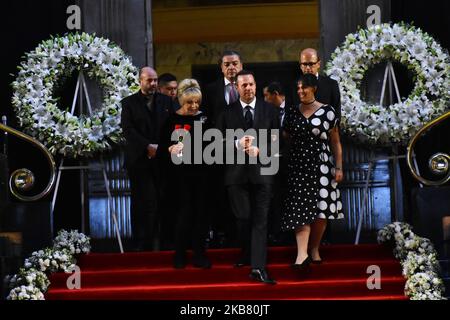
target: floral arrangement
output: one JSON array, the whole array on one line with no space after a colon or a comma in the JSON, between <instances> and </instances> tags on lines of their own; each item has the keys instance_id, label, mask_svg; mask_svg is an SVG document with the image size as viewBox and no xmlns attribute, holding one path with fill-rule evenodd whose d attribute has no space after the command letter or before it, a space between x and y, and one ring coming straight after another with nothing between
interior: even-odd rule
<instances>
[{"instance_id":1,"label":"floral arrangement","mask_svg":"<svg viewBox=\"0 0 450 320\"><path fill-rule=\"evenodd\" d=\"M40 271L53 273L59 270L66 271L73 267L75 260L74 258L67 249L60 250L55 248L45 248L45 249L33 252L31 257L27 258L24 265L26 269L33 268Z\"/></svg>"},{"instance_id":2,"label":"floral arrangement","mask_svg":"<svg viewBox=\"0 0 450 320\"><path fill-rule=\"evenodd\" d=\"M69 251L71 255L85 253L90 253L90 248L89 237L75 230L67 231L62 229L54 240L54 248L61 250L65 249Z\"/></svg>"},{"instance_id":3,"label":"floral arrangement","mask_svg":"<svg viewBox=\"0 0 450 320\"><path fill-rule=\"evenodd\" d=\"M90 238L75 230L69 231L61 230L55 239L53 247L33 252L31 257L25 259L24 267L19 269L19 273L7 278L8 283L9 281L10 292L7 298L9 300L44 300L44 294L47 290L50 283L48 277L51 273L60 271L69 272L76 263L76 254L90 253Z\"/></svg>"},{"instance_id":4,"label":"floral arrangement","mask_svg":"<svg viewBox=\"0 0 450 320\"><path fill-rule=\"evenodd\" d=\"M443 282L439 275L440 268L436 252L433 245L429 239L423 238L416 235L409 224L401 222L395 222L386 226L378 231L377 239L379 243L384 243L389 242L394 243L394 254L397 259L400 259L402 267L402 273L407 279L405 286L405 294L412 300L441 300L446 299L442 296L445 291Z\"/></svg>"},{"instance_id":5,"label":"floral arrangement","mask_svg":"<svg viewBox=\"0 0 450 320\"><path fill-rule=\"evenodd\" d=\"M138 88L138 71L131 61L120 48L109 40L85 33L76 33L54 38L42 42L35 50L26 54L26 60L20 63L17 79L12 83L13 91L12 103L19 121L25 132L41 141L54 154L58 153L70 157L91 156L93 153L103 151L111 147L111 143L116 143L122 140L120 124L121 100ZM67 77L71 75L75 70L82 71L90 77L97 80L103 91L103 102L99 110L93 110L90 116L81 115L77 117L67 110L67 106L58 106L58 98L53 96L54 89Z\"/></svg>"},{"instance_id":6,"label":"floral arrangement","mask_svg":"<svg viewBox=\"0 0 450 320\"><path fill-rule=\"evenodd\" d=\"M10 291L10 293L7 299L12 300L45 300L44 295L40 289L32 285L24 286L26 285L21 285L20 287L16 287Z\"/></svg>"},{"instance_id":7,"label":"floral arrangement","mask_svg":"<svg viewBox=\"0 0 450 320\"><path fill-rule=\"evenodd\" d=\"M382 24L359 30L356 34L348 34L343 44L334 51L327 65L326 73L338 82L340 86L342 105L342 115L341 126L346 133L357 138L363 143L368 142L384 145L392 143L405 143L427 122L444 113L450 102L450 61L448 53L429 35L418 28L404 24ZM385 61L395 61L404 65L414 74L415 86L411 93L403 102L399 102L386 108L364 102L360 96L360 84L367 70L371 67Z\"/></svg>"},{"instance_id":8,"label":"floral arrangement","mask_svg":"<svg viewBox=\"0 0 450 320\"><path fill-rule=\"evenodd\" d=\"M50 283L46 274L33 268L20 268L19 273L13 276L8 279L10 291L8 299L13 300L44 300L44 296L43 292L46 292Z\"/></svg>"}]
</instances>

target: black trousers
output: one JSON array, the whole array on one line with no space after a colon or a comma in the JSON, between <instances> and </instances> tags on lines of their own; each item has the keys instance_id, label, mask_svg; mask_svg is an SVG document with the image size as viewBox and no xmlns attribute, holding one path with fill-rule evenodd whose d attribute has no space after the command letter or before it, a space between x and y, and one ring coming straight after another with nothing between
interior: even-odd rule
<instances>
[{"instance_id":1,"label":"black trousers","mask_svg":"<svg viewBox=\"0 0 450 320\"><path fill-rule=\"evenodd\" d=\"M128 169L128 173L130 182L131 194L131 222L133 237L139 249L153 249L153 242L157 228L158 219L157 217L159 193L157 185L157 180L151 168L141 168L133 167Z\"/></svg>"},{"instance_id":2,"label":"black trousers","mask_svg":"<svg viewBox=\"0 0 450 320\"><path fill-rule=\"evenodd\" d=\"M210 220L205 210L206 204L205 194L206 184L206 177L200 174L196 175L191 174L185 175L181 173L175 180L177 191L174 196L178 199L171 200L178 202L179 206L175 217L174 240L175 251L182 254L191 244L194 254L203 254L205 250L205 243L208 231Z\"/></svg>"},{"instance_id":3,"label":"black trousers","mask_svg":"<svg viewBox=\"0 0 450 320\"><path fill-rule=\"evenodd\" d=\"M242 250L243 255L250 258L252 268L265 268L267 257L267 226L268 214L270 207L270 203L272 195L272 184L246 184L244 185L234 185L228 186L228 191L232 210L236 218L237 226L237 238Z\"/></svg>"},{"instance_id":4,"label":"black trousers","mask_svg":"<svg viewBox=\"0 0 450 320\"><path fill-rule=\"evenodd\" d=\"M208 194L207 207L211 215L211 228L214 233L214 238L215 244L219 247L232 247L236 246L235 239L236 241L236 224L235 217L231 209L226 187L224 184L224 165L220 165L213 165L208 178L208 185L207 192Z\"/></svg>"}]
</instances>

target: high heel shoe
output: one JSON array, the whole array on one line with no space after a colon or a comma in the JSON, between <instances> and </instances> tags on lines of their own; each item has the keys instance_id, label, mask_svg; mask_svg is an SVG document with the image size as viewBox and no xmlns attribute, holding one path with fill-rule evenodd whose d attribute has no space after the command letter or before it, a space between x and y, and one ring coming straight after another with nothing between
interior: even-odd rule
<instances>
[{"instance_id":1,"label":"high heel shoe","mask_svg":"<svg viewBox=\"0 0 450 320\"><path fill-rule=\"evenodd\" d=\"M311 263L314 264L322 264L322 259L318 260L311 259ZM308 255L311 256L311 252L308 248Z\"/></svg>"},{"instance_id":2,"label":"high heel shoe","mask_svg":"<svg viewBox=\"0 0 450 320\"><path fill-rule=\"evenodd\" d=\"M301 264L299 264L295 263L291 265L292 268L297 269L303 269L309 266L312 260L311 260L310 256L307 256L307 258L305 258Z\"/></svg>"}]
</instances>

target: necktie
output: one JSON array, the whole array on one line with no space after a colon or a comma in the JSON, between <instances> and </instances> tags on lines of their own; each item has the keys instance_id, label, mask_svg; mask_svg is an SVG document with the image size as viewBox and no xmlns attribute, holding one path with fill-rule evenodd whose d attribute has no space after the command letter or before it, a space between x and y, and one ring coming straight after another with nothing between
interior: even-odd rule
<instances>
[{"instance_id":1,"label":"necktie","mask_svg":"<svg viewBox=\"0 0 450 320\"><path fill-rule=\"evenodd\" d=\"M279 113L279 120L280 126L282 126L282 122L284 114L285 114L285 110L284 108L280 108Z\"/></svg>"},{"instance_id":2,"label":"necktie","mask_svg":"<svg viewBox=\"0 0 450 320\"><path fill-rule=\"evenodd\" d=\"M245 114L246 130L253 127L253 115L251 111L251 108L248 104L245 108Z\"/></svg>"},{"instance_id":3,"label":"necktie","mask_svg":"<svg viewBox=\"0 0 450 320\"><path fill-rule=\"evenodd\" d=\"M235 87L233 83L229 83L229 104L230 104L234 103L237 99L237 93Z\"/></svg>"}]
</instances>

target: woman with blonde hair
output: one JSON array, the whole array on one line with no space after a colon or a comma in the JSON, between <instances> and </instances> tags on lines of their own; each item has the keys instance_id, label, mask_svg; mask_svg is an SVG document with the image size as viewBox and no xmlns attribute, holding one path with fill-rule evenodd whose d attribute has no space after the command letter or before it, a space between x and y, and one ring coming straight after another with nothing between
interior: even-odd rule
<instances>
[{"instance_id":1,"label":"woman with blonde hair","mask_svg":"<svg viewBox=\"0 0 450 320\"><path fill-rule=\"evenodd\" d=\"M207 171L207 166L202 163L198 164L194 163L194 140L202 141L202 137L196 137L195 134L202 134L206 129L205 122L206 118L200 110L202 95L198 82L194 79L185 79L179 83L178 92L178 99L181 107L169 117L162 129L160 152L164 153L162 158L168 161L170 181L170 189L175 191L176 201L179 207L176 211L174 231L174 244L175 254L173 264L175 269L184 268L188 262L186 252L191 241L193 252L193 266L200 268L211 268L211 263L206 255L205 244L209 223L205 208L205 196ZM193 131L196 125L201 127L201 131ZM203 156L203 144L201 150Z\"/></svg>"}]
</instances>

